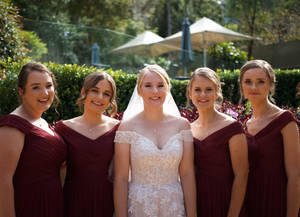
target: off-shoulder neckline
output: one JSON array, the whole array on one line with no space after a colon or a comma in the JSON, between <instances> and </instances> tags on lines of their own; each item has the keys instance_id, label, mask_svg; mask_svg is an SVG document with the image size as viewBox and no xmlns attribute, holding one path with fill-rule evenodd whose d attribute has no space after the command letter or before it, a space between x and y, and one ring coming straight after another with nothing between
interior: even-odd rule
<instances>
[{"instance_id":1,"label":"off-shoulder neckline","mask_svg":"<svg viewBox=\"0 0 300 217\"><path fill-rule=\"evenodd\" d=\"M91 137L86 136L83 134L70 127L67 125L62 121L62 120L57 123L58 125L59 123L62 125L67 129L68 129L78 135L91 141L96 141L103 137L103 136L107 135L112 132L118 127L120 123L119 123L115 125L110 129L97 137L95 139L89 138Z\"/></svg>"},{"instance_id":2,"label":"off-shoulder neckline","mask_svg":"<svg viewBox=\"0 0 300 217\"><path fill-rule=\"evenodd\" d=\"M168 147L168 143L174 138L184 132L188 132L189 130L191 133L191 130L189 129L185 130L182 130L175 134L171 135L163 145L160 149L159 146L149 138L146 136L142 135L142 134L137 132L133 130L117 131L118 132L133 133L145 139L150 142L153 146L155 146L158 151L162 151Z\"/></svg>"},{"instance_id":3,"label":"off-shoulder neckline","mask_svg":"<svg viewBox=\"0 0 300 217\"><path fill-rule=\"evenodd\" d=\"M254 134L251 134L248 130L247 122L245 122L245 131L247 135L252 137L256 137L258 136L270 127L279 119L285 114L287 113L291 113L287 110L282 112L274 118L263 128L258 131Z\"/></svg>"},{"instance_id":4,"label":"off-shoulder neckline","mask_svg":"<svg viewBox=\"0 0 300 217\"><path fill-rule=\"evenodd\" d=\"M194 137L195 140L201 142L203 142L208 139L214 136L215 135L216 135L222 132L233 125L238 124L240 123L237 121L235 121L227 125L222 128L219 129L210 134L202 139L201 139Z\"/></svg>"},{"instance_id":5,"label":"off-shoulder neckline","mask_svg":"<svg viewBox=\"0 0 300 217\"><path fill-rule=\"evenodd\" d=\"M9 114L6 116L12 116L17 118L25 122L31 126L35 129L38 130L43 133L50 136L55 137L56 135L55 129L54 131L52 127L48 122L48 126L52 133L49 132L40 127L37 126L33 124L26 119L18 115L14 114Z\"/></svg>"}]
</instances>

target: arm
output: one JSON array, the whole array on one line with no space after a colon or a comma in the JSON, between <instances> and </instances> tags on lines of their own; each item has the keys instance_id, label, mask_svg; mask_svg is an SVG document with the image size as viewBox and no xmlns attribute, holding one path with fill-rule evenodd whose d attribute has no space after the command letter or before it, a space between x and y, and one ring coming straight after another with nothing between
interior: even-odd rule
<instances>
[{"instance_id":1,"label":"arm","mask_svg":"<svg viewBox=\"0 0 300 217\"><path fill-rule=\"evenodd\" d=\"M248 151L247 142L246 138L244 134L237 134L232 137L229 141L230 154L232 165L234 176L233 184L232 187L231 198L228 212L227 217L238 217L244 200L247 184L249 166L248 165Z\"/></svg>"},{"instance_id":2,"label":"arm","mask_svg":"<svg viewBox=\"0 0 300 217\"><path fill-rule=\"evenodd\" d=\"M183 147L183 155L182 159L180 163L179 171L182 185L183 189L185 205L187 213L187 217L196 217L197 215L196 202L196 186L195 182L194 165L194 152L193 143L191 142L184 142Z\"/></svg>"},{"instance_id":3,"label":"arm","mask_svg":"<svg viewBox=\"0 0 300 217\"><path fill-rule=\"evenodd\" d=\"M287 212L286 217L297 217L299 209L300 201L300 151L299 136L299 132L297 126L295 122L291 122L283 128L281 132L283 136L284 148L284 155L286 172L288 180L287 187Z\"/></svg>"},{"instance_id":4,"label":"arm","mask_svg":"<svg viewBox=\"0 0 300 217\"><path fill-rule=\"evenodd\" d=\"M21 152L23 148L25 135L15 128L7 127L1 127L0 130L0 217L15 217L14 197L13 180L13 176L18 163Z\"/></svg>"},{"instance_id":5,"label":"arm","mask_svg":"<svg viewBox=\"0 0 300 217\"><path fill-rule=\"evenodd\" d=\"M129 166L130 166L130 144L119 143L115 143L115 151L114 162L115 166L114 187L114 199L115 213L116 217L127 217L128 207L127 208L128 190Z\"/></svg>"}]
</instances>

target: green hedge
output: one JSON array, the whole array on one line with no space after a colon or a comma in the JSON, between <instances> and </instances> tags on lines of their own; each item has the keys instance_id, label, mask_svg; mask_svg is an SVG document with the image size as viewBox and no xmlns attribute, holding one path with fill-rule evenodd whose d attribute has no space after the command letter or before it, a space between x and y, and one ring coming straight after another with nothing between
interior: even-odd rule
<instances>
[{"instance_id":1,"label":"green hedge","mask_svg":"<svg viewBox=\"0 0 300 217\"><path fill-rule=\"evenodd\" d=\"M90 68L85 66L71 65L65 65L50 63L46 66L55 74L58 84L58 92L61 103L57 109L60 115L58 116L53 108L45 113L45 117L48 121L52 121L55 119L67 119L79 115L80 111L75 103L79 95L82 85L84 77L90 73L96 71L97 69L93 67ZM4 62L0 62L0 74L5 75L5 79L0 79L0 116L11 112L19 104L17 99L16 82L17 76L21 68L28 60L18 63L8 61ZM295 107L299 106L299 99L296 101L296 86L300 79L300 69L295 70L276 70L277 78L277 88L275 98L278 105L285 105ZM117 86L117 99L119 111L124 111L129 101L136 82L136 75L132 74L127 74L119 70L115 71L110 69L106 71L112 75L116 82ZM218 71L219 74L223 83L223 96L234 103L237 103L239 99L239 89L237 80L239 74L238 70L233 71L228 71ZM186 102L185 91L187 81L172 80L172 94L178 106L179 105L184 106Z\"/></svg>"}]
</instances>

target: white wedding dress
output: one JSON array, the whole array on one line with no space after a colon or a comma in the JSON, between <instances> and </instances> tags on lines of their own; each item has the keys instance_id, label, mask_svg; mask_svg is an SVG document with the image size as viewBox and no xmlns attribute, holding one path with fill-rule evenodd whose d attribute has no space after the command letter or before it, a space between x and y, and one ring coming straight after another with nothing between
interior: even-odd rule
<instances>
[{"instance_id":1,"label":"white wedding dress","mask_svg":"<svg viewBox=\"0 0 300 217\"><path fill-rule=\"evenodd\" d=\"M179 180L179 165L182 157L183 149L183 141L192 142L193 139L191 130L182 130L181 132L170 137L161 150L148 138L134 131L116 131L115 143L127 143L131 145L130 153L131 171L131 180L128 189L128 217L185 217L184 197L180 181Z\"/></svg>"}]
</instances>

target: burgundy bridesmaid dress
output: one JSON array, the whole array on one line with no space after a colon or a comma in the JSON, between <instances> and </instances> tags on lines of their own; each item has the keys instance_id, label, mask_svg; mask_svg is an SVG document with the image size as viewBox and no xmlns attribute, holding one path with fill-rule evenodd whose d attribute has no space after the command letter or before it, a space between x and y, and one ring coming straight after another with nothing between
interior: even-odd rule
<instances>
[{"instance_id":1,"label":"burgundy bridesmaid dress","mask_svg":"<svg viewBox=\"0 0 300 217\"><path fill-rule=\"evenodd\" d=\"M232 187L234 176L231 162L229 146L229 141L231 137L237 134L243 134L244 132L242 125L238 122L233 122L233 123L213 133L204 139L200 140L194 137L195 157L195 168L197 192L197 211L199 217L227 217L227 215L230 203ZM240 216L244 216L243 212L242 210Z\"/></svg>"},{"instance_id":2,"label":"burgundy bridesmaid dress","mask_svg":"<svg viewBox=\"0 0 300 217\"><path fill-rule=\"evenodd\" d=\"M247 130L246 123L245 125L245 129L248 142L250 168L248 180L248 185L246 201L247 210L249 217L286 217L287 199L287 177L285 169L283 139L281 132L282 129L289 123L296 120L290 111L286 111L274 119L264 128L254 135L251 135Z\"/></svg>"},{"instance_id":3,"label":"burgundy bridesmaid dress","mask_svg":"<svg viewBox=\"0 0 300 217\"><path fill-rule=\"evenodd\" d=\"M27 121L27 120L15 115L10 114L2 117L0 120L0 127L5 126L16 128L25 134L25 139L24 144L14 176L13 180L16 217L63 217L63 193L60 178L60 168L62 164L66 159L66 145L61 137L54 132L54 136Z\"/></svg>"},{"instance_id":4,"label":"burgundy bridesmaid dress","mask_svg":"<svg viewBox=\"0 0 300 217\"><path fill-rule=\"evenodd\" d=\"M112 217L114 209L113 204L113 185L112 181L109 177L109 167L113 158L115 133L119 125L117 125L105 133L94 140L91 139L83 135L67 126L60 120L55 127L56 131L63 137L68 147L67 172L64 188L65 206L65 217Z\"/></svg>"}]
</instances>

